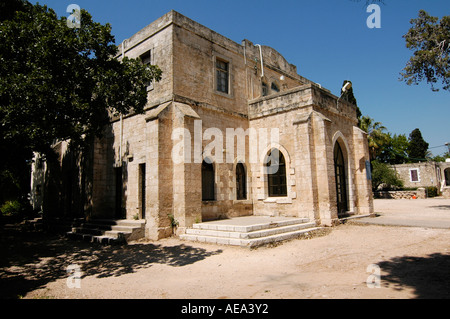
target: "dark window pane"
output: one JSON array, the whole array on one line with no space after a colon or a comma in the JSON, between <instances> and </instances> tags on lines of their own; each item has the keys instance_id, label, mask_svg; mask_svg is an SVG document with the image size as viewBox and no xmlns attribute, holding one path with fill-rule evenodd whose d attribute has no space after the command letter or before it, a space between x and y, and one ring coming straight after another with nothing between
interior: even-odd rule
<instances>
[{"instance_id":1,"label":"dark window pane","mask_svg":"<svg viewBox=\"0 0 450 319\"><path fill-rule=\"evenodd\" d=\"M213 164L207 163L203 160L202 167L202 200L205 201L211 200L215 200L215 184L214 169Z\"/></svg>"},{"instance_id":2,"label":"dark window pane","mask_svg":"<svg viewBox=\"0 0 450 319\"><path fill-rule=\"evenodd\" d=\"M229 65L228 63L220 60L216 60L216 79L217 85L216 89L220 92L227 93L229 92L229 84L228 86L229 80L229 70L228 72Z\"/></svg>"},{"instance_id":3,"label":"dark window pane","mask_svg":"<svg viewBox=\"0 0 450 319\"><path fill-rule=\"evenodd\" d=\"M267 169L268 177L268 187L269 197L287 197L286 169L285 160L283 154L277 150L276 151L278 154L278 161L276 156L272 156L272 151L269 155L270 160L268 161L267 166L276 165L278 166L277 169Z\"/></svg>"},{"instance_id":4,"label":"dark window pane","mask_svg":"<svg viewBox=\"0 0 450 319\"><path fill-rule=\"evenodd\" d=\"M244 165L242 163L238 163L236 167L236 186L237 198L238 200L242 200L247 198L246 187L246 177Z\"/></svg>"}]
</instances>

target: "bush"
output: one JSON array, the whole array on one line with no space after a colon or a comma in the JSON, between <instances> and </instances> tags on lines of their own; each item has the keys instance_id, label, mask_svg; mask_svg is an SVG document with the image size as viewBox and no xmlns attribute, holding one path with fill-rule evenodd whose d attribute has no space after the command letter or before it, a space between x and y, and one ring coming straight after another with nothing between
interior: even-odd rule
<instances>
[{"instance_id":1,"label":"bush","mask_svg":"<svg viewBox=\"0 0 450 319\"><path fill-rule=\"evenodd\" d=\"M14 216L20 214L24 209L23 205L17 200L10 200L12 201L7 201L1 206L0 210L3 216Z\"/></svg>"},{"instance_id":2,"label":"bush","mask_svg":"<svg viewBox=\"0 0 450 319\"><path fill-rule=\"evenodd\" d=\"M426 192L428 197L431 198L429 197L434 197L438 196L438 191L437 187L433 186L429 187L426 187Z\"/></svg>"},{"instance_id":3,"label":"bush","mask_svg":"<svg viewBox=\"0 0 450 319\"><path fill-rule=\"evenodd\" d=\"M403 183L397 176L396 172L387 165L383 163L376 161L372 161L372 186L374 190L378 189L380 185L385 184L383 188L386 189L401 188L403 187Z\"/></svg>"}]
</instances>

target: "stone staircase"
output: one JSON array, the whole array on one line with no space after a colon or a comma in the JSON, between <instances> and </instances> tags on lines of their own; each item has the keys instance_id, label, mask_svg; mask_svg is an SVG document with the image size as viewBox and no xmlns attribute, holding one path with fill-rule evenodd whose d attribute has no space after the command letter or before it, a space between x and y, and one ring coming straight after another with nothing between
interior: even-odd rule
<instances>
[{"instance_id":1,"label":"stone staircase","mask_svg":"<svg viewBox=\"0 0 450 319\"><path fill-rule=\"evenodd\" d=\"M83 223L76 227L72 227L72 231L66 233L66 237L73 239L80 239L86 241L107 244L122 244L145 237L145 220L119 220L97 219Z\"/></svg>"},{"instance_id":2,"label":"stone staircase","mask_svg":"<svg viewBox=\"0 0 450 319\"><path fill-rule=\"evenodd\" d=\"M261 216L248 216L194 224L192 228L186 229L185 234L179 236L183 240L194 241L227 245L232 245L251 248L267 244L297 238L301 236L321 229L321 227L316 227L316 222L311 222L306 218L275 217Z\"/></svg>"}]
</instances>

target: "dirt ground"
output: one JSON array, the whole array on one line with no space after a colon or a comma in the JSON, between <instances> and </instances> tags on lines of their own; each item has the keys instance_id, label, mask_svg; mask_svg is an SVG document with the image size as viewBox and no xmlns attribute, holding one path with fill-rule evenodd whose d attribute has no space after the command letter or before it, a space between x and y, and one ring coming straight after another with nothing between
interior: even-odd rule
<instances>
[{"instance_id":1,"label":"dirt ground","mask_svg":"<svg viewBox=\"0 0 450 319\"><path fill-rule=\"evenodd\" d=\"M292 240L275 246L253 249L186 242L171 238L155 242L138 242L122 247L93 245L39 233L20 233L11 227L0 231L0 298L109 299L123 298L142 299L174 298L187 299L246 299L285 298L289 299L358 298L371 299L450 298L450 230L436 228L365 225L349 223L328 229L311 238ZM83 272L78 287L71 287L78 282L67 273L67 266L77 264ZM379 289L376 280L377 268L380 274Z\"/></svg>"}]
</instances>

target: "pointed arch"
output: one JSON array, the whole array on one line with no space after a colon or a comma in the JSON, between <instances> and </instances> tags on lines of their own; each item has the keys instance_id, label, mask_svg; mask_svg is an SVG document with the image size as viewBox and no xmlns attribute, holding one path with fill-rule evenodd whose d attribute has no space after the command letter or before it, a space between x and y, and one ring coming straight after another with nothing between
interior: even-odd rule
<instances>
[{"instance_id":1,"label":"pointed arch","mask_svg":"<svg viewBox=\"0 0 450 319\"><path fill-rule=\"evenodd\" d=\"M334 135L332 140L333 150L333 158L335 166L335 173L336 191L338 210L338 214L342 215L349 211L353 212L355 208L353 183L352 166L353 168L352 158L350 155L350 148L346 138L339 130ZM342 165L337 167L336 163L338 152L337 148L339 148L342 156L340 164ZM337 176L339 172L340 176Z\"/></svg>"}]
</instances>

